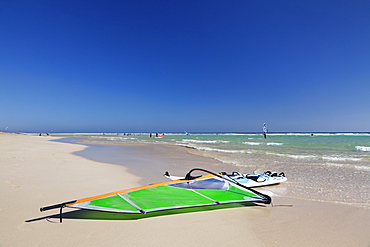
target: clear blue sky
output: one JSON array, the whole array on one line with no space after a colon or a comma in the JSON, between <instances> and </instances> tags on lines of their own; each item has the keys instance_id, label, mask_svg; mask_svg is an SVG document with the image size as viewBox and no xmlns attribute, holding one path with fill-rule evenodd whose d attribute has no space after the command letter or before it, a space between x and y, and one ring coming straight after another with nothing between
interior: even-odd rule
<instances>
[{"instance_id":1,"label":"clear blue sky","mask_svg":"<svg viewBox=\"0 0 370 247\"><path fill-rule=\"evenodd\" d=\"M270 132L281 131L370 131L370 1L353 0L313 1L198 0L190 1L137 0L101 1L16 1L0 2L0 129L11 131L40 132L104 132L237 131L262 131L262 123L267 122Z\"/></svg>"}]
</instances>

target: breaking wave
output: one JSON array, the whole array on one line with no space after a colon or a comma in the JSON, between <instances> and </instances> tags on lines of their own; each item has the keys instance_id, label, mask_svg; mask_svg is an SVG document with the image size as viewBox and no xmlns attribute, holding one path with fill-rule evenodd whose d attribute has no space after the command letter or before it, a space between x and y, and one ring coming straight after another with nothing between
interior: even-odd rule
<instances>
[{"instance_id":1,"label":"breaking wave","mask_svg":"<svg viewBox=\"0 0 370 247\"><path fill-rule=\"evenodd\" d=\"M370 147L360 146L356 146L355 148L360 151L362 151L366 152L370 151Z\"/></svg>"},{"instance_id":2,"label":"breaking wave","mask_svg":"<svg viewBox=\"0 0 370 247\"><path fill-rule=\"evenodd\" d=\"M256 142L243 142L244 144L251 145L259 145L262 143Z\"/></svg>"},{"instance_id":3,"label":"breaking wave","mask_svg":"<svg viewBox=\"0 0 370 247\"><path fill-rule=\"evenodd\" d=\"M176 145L183 146L189 148L191 148L195 150L206 151L216 152L227 153L251 153L250 151L240 150L231 150L221 149L205 147L197 147L189 145L179 143Z\"/></svg>"},{"instance_id":4,"label":"breaking wave","mask_svg":"<svg viewBox=\"0 0 370 247\"><path fill-rule=\"evenodd\" d=\"M187 139L183 139L182 142L187 143L209 143L207 144L216 143L228 143L231 141L215 140L201 140Z\"/></svg>"},{"instance_id":5,"label":"breaking wave","mask_svg":"<svg viewBox=\"0 0 370 247\"><path fill-rule=\"evenodd\" d=\"M324 156L321 158L325 160L338 161L359 161L363 159L359 158L345 157L333 156Z\"/></svg>"},{"instance_id":6,"label":"breaking wave","mask_svg":"<svg viewBox=\"0 0 370 247\"><path fill-rule=\"evenodd\" d=\"M318 158L318 156L314 155L300 155L286 154L276 153L266 152L266 154L279 156L282 157L287 157L295 159L301 159L314 158Z\"/></svg>"}]
</instances>

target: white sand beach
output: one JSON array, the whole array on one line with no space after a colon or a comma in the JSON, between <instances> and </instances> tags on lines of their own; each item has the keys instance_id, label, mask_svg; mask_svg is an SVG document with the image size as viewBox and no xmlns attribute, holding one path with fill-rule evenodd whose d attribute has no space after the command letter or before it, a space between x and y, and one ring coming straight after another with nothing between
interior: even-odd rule
<instances>
[{"instance_id":1,"label":"white sand beach","mask_svg":"<svg viewBox=\"0 0 370 247\"><path fill-rule=\"evenodd\" d=\"M0 133L0 246L128 246L228 246L237 245L260 246L370 246L370 238L368 234L370 225L370 210L343 205L282 197L273 197L273 206L269 205L250 207L237 207L180 214L172 214L131 220L122 218L114 219L87 217L74 213L76 209L63 209L63 223L59 223L58 210L39 212L40 207L137 186L151 178L142 179L131 173L124 166L95 162L72 153L85 149L85 145L63 143L50 141L57 137ZM157 156L152 156L152 161L156 163L156 157L167 157L171 161L180 160L190 166L200 163L205 169L216 161L189 153L187 149L178 147L160 146L149 144L143 148L133 151L132 155L147 157L151 155L151 150L155 149ZM158 174L151 174L158 180L163 171L158 169ZM147 160L142 158L141 169L145 169ZM180 169L174 164L173 171L181 173Z\"/></svg>"}]
</instances>

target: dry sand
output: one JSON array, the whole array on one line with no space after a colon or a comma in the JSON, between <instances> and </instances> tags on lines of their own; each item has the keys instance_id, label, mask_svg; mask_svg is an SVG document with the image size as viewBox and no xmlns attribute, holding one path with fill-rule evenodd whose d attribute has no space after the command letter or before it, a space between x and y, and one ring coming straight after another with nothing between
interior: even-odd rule
<instances>
[{"instance_id":1,"label":"dry sand","mask_svg":"<svg viewBox=\"0 0 370 247\"><path fill-rule=\"evenodd\" d=\"M50 141L55 137L21 135L0 133L0 246L104 246L230 246L234 245L251 246L370 246L370 210L341 205L301 200L285 197L273 197L274 206L238 207L178 214L171 214L134 220L129 220L122 216L110 220L106 215L100 220L98 214L91 216L88 212L71 209L64 209L64 219L61 225L58 220L58 210L39 212L40 207L141 185L144 180L130 172L130 168L111 164L99 163L71 153L82 150L87 146L82 145L54 142ZM160 163L159 157L164 157L171 162L186 163L190 166L199 162L206 167L214 161L209 159L190 154L186 149L148 145L128 152L141 159L132 159L137 167L145 167L149 157L155 163ZM158 173L157 178L162 172L162 168ZM154 147L156 155L152 156Z\"/></svg>"}]
</instances>

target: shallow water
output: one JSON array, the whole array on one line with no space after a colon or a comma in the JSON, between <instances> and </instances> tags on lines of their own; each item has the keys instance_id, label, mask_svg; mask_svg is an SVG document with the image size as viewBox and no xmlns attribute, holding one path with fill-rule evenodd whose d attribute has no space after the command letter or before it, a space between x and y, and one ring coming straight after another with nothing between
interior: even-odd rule
<instances>
[{"instance_id":1,"label":"shallow water","mask_svg":"<svg viewBox=\"0 0 370 247\"><path fill-rule=\"evenodd\" d=\"M134 134L130 135L118 134L94 134L82 135L89 138L91 142L121 145L129 143L164 143L189 147L191 153L216 159L230 166L230 171L237 170L243 173L258 173L268 170L280 172L284 171L289 181L282 186L270 187L271 191L277 194L286 195L298 198L308 198L312 200L324 201L348 204L361 207L370 208L370 133L270 133L265 140L260 133L205 133L189 134L167 133L161 138L150 138L148 134Z\"/></svg>"}]
</instances>

